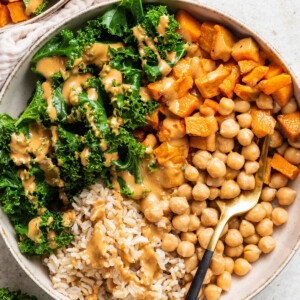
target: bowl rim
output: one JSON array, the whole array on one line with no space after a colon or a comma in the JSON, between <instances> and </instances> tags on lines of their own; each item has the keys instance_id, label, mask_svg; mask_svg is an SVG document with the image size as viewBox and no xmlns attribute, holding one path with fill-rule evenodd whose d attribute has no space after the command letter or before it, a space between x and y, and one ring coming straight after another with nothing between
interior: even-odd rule
<instances>
[{"instance_id":1,"label":"bowl rim","mask_svg":"<svg viewBox=\"0 0 300 300\"><path fill-rule=\"evenodd\" d=\"M293 66L289 64L281 54L275 47L272 42L267 41L261 37L261 35L254 29L245 25L239 17L226 12L222 9L211 7L207 4L199 3L194 0L171 0L175 2L191 4L196 6L201 9L209 11L214 14L226 19L243 29L261 45L269 50L279 60L281 65L288 70L292 76L294 85L300 91L300 80L294 70ZM121 0L106 0L81 11L63 20L42 36L30 46L25 56L16 64L11 73L7 78L0 92L0 105L7 89L18 71L25 61L32 53L36 49L55 32L72 20L107 5L113 5ZM25 272L38 286L51 297L58 296L51 290L32 273L23 263L21 257L13 249L10 241L1 224L1 219L0 222L0 233L6 244L6 245L18 263ZM259 293L277 277L290 261L300 246L300 238L299 236L297 243L288 256L282 263L278 269L257 288L242 300L249 300ZM148 0L147 2L164 4L164 1L156 1ZM61 3L61 6L70 0L62 0L57 3ZM61 295L61 299L65 299L64 295ZM43 16L46 11L42 14Z\"/></svg>"},{"instance_id":2,"label":"bowl rim","mask_svg":"<svg viewBox=\"0 0 300 300\"><path fill-rule=\"evenodd\" d=\"M45 9L42 13L36 16L31 17L29 20L24 21L14 24L11 22L8 24L6 25L13 25L7 28L6 26L0 28L0 34L5 33L13 29L15 29L18 27L36 22L43 19L56 11L61 7L68 2L70 1L68 0L60 0L56 3L54 4Z\"/></svg>"}]
</instances>

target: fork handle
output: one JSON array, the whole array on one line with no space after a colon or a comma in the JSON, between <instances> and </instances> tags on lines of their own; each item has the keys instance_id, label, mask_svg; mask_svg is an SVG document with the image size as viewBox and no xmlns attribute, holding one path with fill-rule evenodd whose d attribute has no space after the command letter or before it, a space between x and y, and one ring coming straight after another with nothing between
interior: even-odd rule
<instances>
[{"instance_id":1,"label":"fork handle","mask_svg":"<svg viewBox=\"0 0 300 300\"><path fill-rule=\"evenodd\" d=\"M213 255L214 251L213 251L206 249L203 257L198 266L198 268L194 278L187 294L185 300L193 300L197 299L199 292L206 274L208 268L210 264L211 259Z\"/></svg>"}]
</instances>

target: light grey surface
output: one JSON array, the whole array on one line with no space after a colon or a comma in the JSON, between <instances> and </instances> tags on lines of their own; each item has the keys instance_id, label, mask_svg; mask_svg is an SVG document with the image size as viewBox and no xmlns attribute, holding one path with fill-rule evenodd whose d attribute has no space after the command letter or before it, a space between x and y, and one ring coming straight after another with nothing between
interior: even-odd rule
<instances>
[{"instance_id":1,"label":"light grey surface","mask_svg":"<svg viewBox=\"0 0 300 300\"><path fill-rule=\"evenodd\" d=\"M256 29L264 39L271 42L292 66L298 78L300 77L300 0L294 0L215 0L211 1L201 0L200 3L208 4L213 7L237 16L244 21L249 28ZM283 300L281 299L289 300L300 299L300 250L298 250L294 257L282 273L264 290L253 299L257 300ZM17 264L7 249L1 237L0 238L0 287L9 287L13 289L21 289L29 293L37 296L39 300L50 300L49 296L42 292L21 269ZM300 230L296 227L295 230Z\"/></svg>"}]
</instances>

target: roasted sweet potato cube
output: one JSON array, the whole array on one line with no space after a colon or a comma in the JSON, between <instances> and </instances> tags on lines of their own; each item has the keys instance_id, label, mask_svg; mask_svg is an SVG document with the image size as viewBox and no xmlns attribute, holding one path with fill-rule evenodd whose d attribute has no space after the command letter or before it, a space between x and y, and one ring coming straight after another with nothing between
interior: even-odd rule
<instances>
[{"instance_id":1,"label":"roasted sweet potato cube","mask_svg":"<svg viewBox=\"0 0 300 300\"><path fill-rule=\"evenodd\" d=\"M203 22L200 29L201 30L201 34L199 40L199 44L201 48L205 51L209 53L211 53L212 46L214 35L216 31L215 27L214 29L215 24L210 22Z\"/></svg>"},{"instance_id":2,"label":"roasted sweet potato cube","mask_svg":"<svg viewBox=\"0 0 300 300\"><path fill-rule=\"evenodd\" d=\"M231 72L222 65L220 65L217 69L205 75L200 76L200 77L195 80L195 83L199 91L204 98L212 98L219 95L220 91L219 86L223 81L230 73Z\"/></svg>"},{"instance_id":3,"label":"roasted sweet potato cube","mask_svg":"<svg viewBox=\"0 0 300 300\"><path fill-rule=\"evenodd\" d=\"M185 11L181 9L181 10L178 11L175 18L177 22L178 22L180 26L180 30L184 31L191 37L191 41L195 42L196 41L198 40L201 34L201 28L200 30L201 24L197 20Z\"/></svg>"},{"instance_id":4,"label":"roasted sweet potato cube","mask_svg":"<svg viewBox=\"0 0 300 300\"><path fill-rule=\"evenodd\" d=\"M218 111L218 102L214 101L210 99L205 99L204 103L200 106L200 110L201 114L208 116L213 115Z\"/></svg>"},{"instance_id":5,"label":"roasted sweet potato cube","mask_svg":"<svg viewBox=\"0 0 300 300\"><path fill-rule=\"evenodd\" d=\"M159 164L163 164L177 156L183 155L182 150L180 147L175 147L171 145L171 144L167 142L163 142L160 146L155 149L154 152L153 152L156 157Z\"/></svg>"},{"instance_id":6,"label":"roasted sweet potato cube","mask_svg":"<svg viewBox=\"0 0 300 300\"><path fill-rule=\"evenodd\" d=\"M216 150L216 135L215 133L210 135L207 137L190 136L190 147L196 148L198 149L210 151L212 152Z\"/></svg>"},{"instance_id":7,"label":"roasted sweet potato cube","mask_svg":"<svg viewBox=\"0 0 300 300\"><path fill-rule=\"evenodd\" d=\"M6 25L11 22L11 19L9 11L7 7L8 6L3 5L2 6L0 2L0 27L4 27Z\"/></svg>"},{"instance_id":8,"label":"roasted sweet potato cube","mask_svg":"<svg viewBox=\"0 0 300 300\"><path fill-rule=\"evenodd\" d=\"M249 86L254 87L264 76L268 71L268 67L266 66L257 66L259 67L255 67L250 73L243 77L242 81Z\"/></svg>"},{"instance_id":9,"label":"roasted sweet potato cube","mask_svg":"<svg viewBox=\"0 0 300 300\"><path fill-rule=\"evenodd\" d=\"M238 66L239 64L241 74L243 75L251 71L256 67L258 66L258 63L254 61L250 60L240 60L242 61L238 61Z\"/></svg>"},{"instance_id":10,"label":"roasted sweet potato cube","mask_svg":"<svg viewBox=\"0 0 300 300\"><path fill-rule=\"evenodd\" d=\"M158 139L162 142L167 141L171 139L184 137L186 133L185 127L185 123L184 119L178 118L174 116L174 118L167 118L163 120L165 121L160 122L159 126L159 130L157 134Z\"/></svg>"},{"instance_id":11,"label":"roasted sweet potato cube","mask_svg":"<svg viewBox=\"0 0 300 300\"><path fill-rule=\"evenodd\" d=\"M231 54L232 48L234 44L234 37L231 32L224 27L219 25L215 25L214 27L215 31L212 42L211 48L211 52L210 52L212 59L217 60L221 59L225 62L229 61L231 57Z\"/></svg>"},{"instance_id":12,"label":"roasted sweet potato cube","mask_svg":"<svg viewBox=\"0 0 300 300\"><path fill-rule=\"evenodd\" d=\"M272 63L271 62L268 66L269 68L268 72L265 74L264 79L269 79L273 77L281 74L282 72L283 74L283 70L279 65Z\"/></svg>"},{"instance_id":13,"label":"roasted sweet potato cube","mask_svg":"<svg viewBox=\"0 0 300 300\"><path fill-rule=\"evenodd\" d=\"M263 110L253 110L251 111L252 121L251 125L252 129L252 132L259 138L261 138L267 135L271 135L274 133L274 129L276 124L276 120L265 111Z\"/></svg>"},{"instance_id":14,"label":"roasted sweet potato cube","mask_svg":"<svg viewBox=\"0 0 300 300\"><path fill-rule=\"evenodd\" d=\"M255 41L252 38L248 37L250 38L245 38L240 40L233 45L232 52L232 56L236 61L245 60L252 60L256 62L260 61L259 60L259 50L258 46Z\"/></svg>"},{"instance_id":15,"label":"roasted sweet potato cube","mask_svg":"<svg viewBox=\"0 0 300 300\"><path fill-rule=\"evenodd\" d=\"M292 83L284 87L273 93L272 94L273 99L281 106L282 106L286 105L293 95L293 85Z\"/></svg>"},{"instance_id":16,"label":"roasted sweet potato cube","mask_svg":"<svg viewBox=\"0 0 300 300\"><path fill-rule=\"evenodd\" d=\"M269 95L288 85L292 83L292 80L290 75L285 73L282 73L282 74L272 77L266 80L262 80L258 85L261 90L262 91L266 94Z\"/></svg>"},{"instance_id":17,"label":"roasted sweet potato cube","mask_svg":"<svg viewBox=\"0 0 300 300\"><path fill-rule=\"evenodd\" d=\"M292 164L279 154L277 153L275 153L272 159L271 163L271 167L281 173L287 177L292 180L295 180L299 172L299 171L298 167Z\"/></svg>"},{"instance_id":18,"label":"roasted sweet potato cube","mask_svg":"<svg viewBox=\"0 0 300 300\"><path fill-rule=\"evenodd\" d=\"M191 64L190 60L187 58L183 58L179 60L177 64L176 63L172 70L175 77L178 79L184 75L182 74L191 75L191 69L190 71L191 65L189 64Z\"/></svg>"},{"instance_id":19,"label":"roasted sweet potato cube","mask_svg":"<svg viewBox=\"0 0 300 300\"><path fill-rule=\"evenodd\" d=\"M260 93L260 91L258 87L252 87L244 85L238 84L237 83L234 89L234 92L237 96L246 101L255 101L259 95Z\"/></svg>"},{"instance_id":20,"label":"roasted sweet potato cube","mask_svg":"<svg viewBox=\"0 0 300 300\"><path fill-rule=\"evenodd\" d=\"M176 115L183 118L189 116L195 109L199 108L200 102L198 98L194 96L189 93L187 93L187 94L180 98L172 100L169 105L169 110Z\"/></svg>"},{"instance_id":21,"label":"roasted sweet potato cube","mask_svg":"<svg viewBox=\"0 0 300 300\"><path fill-rule=\"evenodd\" d=\"M176 93L178 98L183 97L193 86L194 81L193 80L191 76L185 74L171 85L173 89Z\"/></svg>"},{"instance_id":22,"label":"roasted sweet potato cube","mask_svg":"<svg viewBox=\"0 0 300 300\"><path fill-rule=\"evenodd\" d=\"M277 116L277 119L286 137L292 141L295 141L300 139L300 111L296 111L298 112L289 113Z\"/></svg>"},{"instance_id":23,"label":"roasted sweet potato cube","mask_svg":"<svg viewBox=\"0 0 300 300\"><path fill-rule=\"evenodd\" d=\"M266 168L264 176L264 182L265 184L269 184L270 183L271 173L271 164L272 158L270 157L267 158Z\"/></svg>"},{"instance_id":24,"label":"roasted sweet potato cube","mask_svg":"<svg viewBox=\"0 0 300 300\"><path fill-rule=\"evenodd\" d=\"M222 94L229 98L232 98L234 94L234 89L236 84L239 80L240 76L240 72L238 66L233 66L233 67L229 76L226 78L224 80L219 86L219 88Z\"/></svg>"},{"instance_id":25,"label":"roasted sweet potato cube","mask_svg":"<svg viewBox=\"0 0 300 300\"><path fill-rule=\"evenodd\" d=\"M192 136L208 137L211 134L216 132L218 128L217 120L212 116L210 117L194 116L190 116L192 117L186 117L185 119L186 129L186 133Z\"/></svg>"},{"instance_id":26,"label":"roasted sweet potato cube","mask_svg":"<svg viewBox=\"0 0 300 300\"><path fill-rule=\"evenodd\" d=\"M153 99L158 100L162 97L170 86L174 83L174 79L169 77L165 77L164 79L148 84L148 86L147 86L151 95Z\"/></svg>"},{"instance_id":27,"label":"roasted sweet potato cube","mask_svg":"<svg viewBox=\"0 0 300 300\"><path fill-rule=\"evenodd\" d=\"M148 115L147 115L145 119L150 127L155 130L158 130L159 120L159 108L158 108L152 113L154 114Z\"/></svg>"},{"instance_id":28,"label":"roasted sweet potato cube","mask_svg":"<svg viewBox=\"0 0 300 300\"><path fill-rule=\"evenodd\" d=\"M10 13L11 18L13 23L17 23L23 21L28 20L30 17L25 14L25 6L23 2L13 2L6 5Z\"/></svg>"}]
</instances>

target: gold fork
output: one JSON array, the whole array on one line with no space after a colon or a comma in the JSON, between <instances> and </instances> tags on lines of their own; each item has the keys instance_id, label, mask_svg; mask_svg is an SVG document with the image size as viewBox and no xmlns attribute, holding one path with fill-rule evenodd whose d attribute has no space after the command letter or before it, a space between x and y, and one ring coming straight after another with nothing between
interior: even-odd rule
<instances>
[{"instance_id":1,"label":"gold fork","mask_svg":"<svg viewBox=\"0 0 300 300\"><path fill-rule=\"evenodd\" d=\"M231 200L221 201L216 201L221 213L219 222L216 227L202 259L199 264L197 271L187 294L185 300L196 300L198 296L199 291L201 287L208 268L217 243L222 232L226 224L231 217L242 214L247 212L255 206L259 200L263 185L264 177L266 168L266 164L268 155L268 149L271 136L267 135L264 140L261 156L259 162L259 169L255 176L255 188L251 191L247 191L235 198Z\"/></svg>"}]
</instances>

